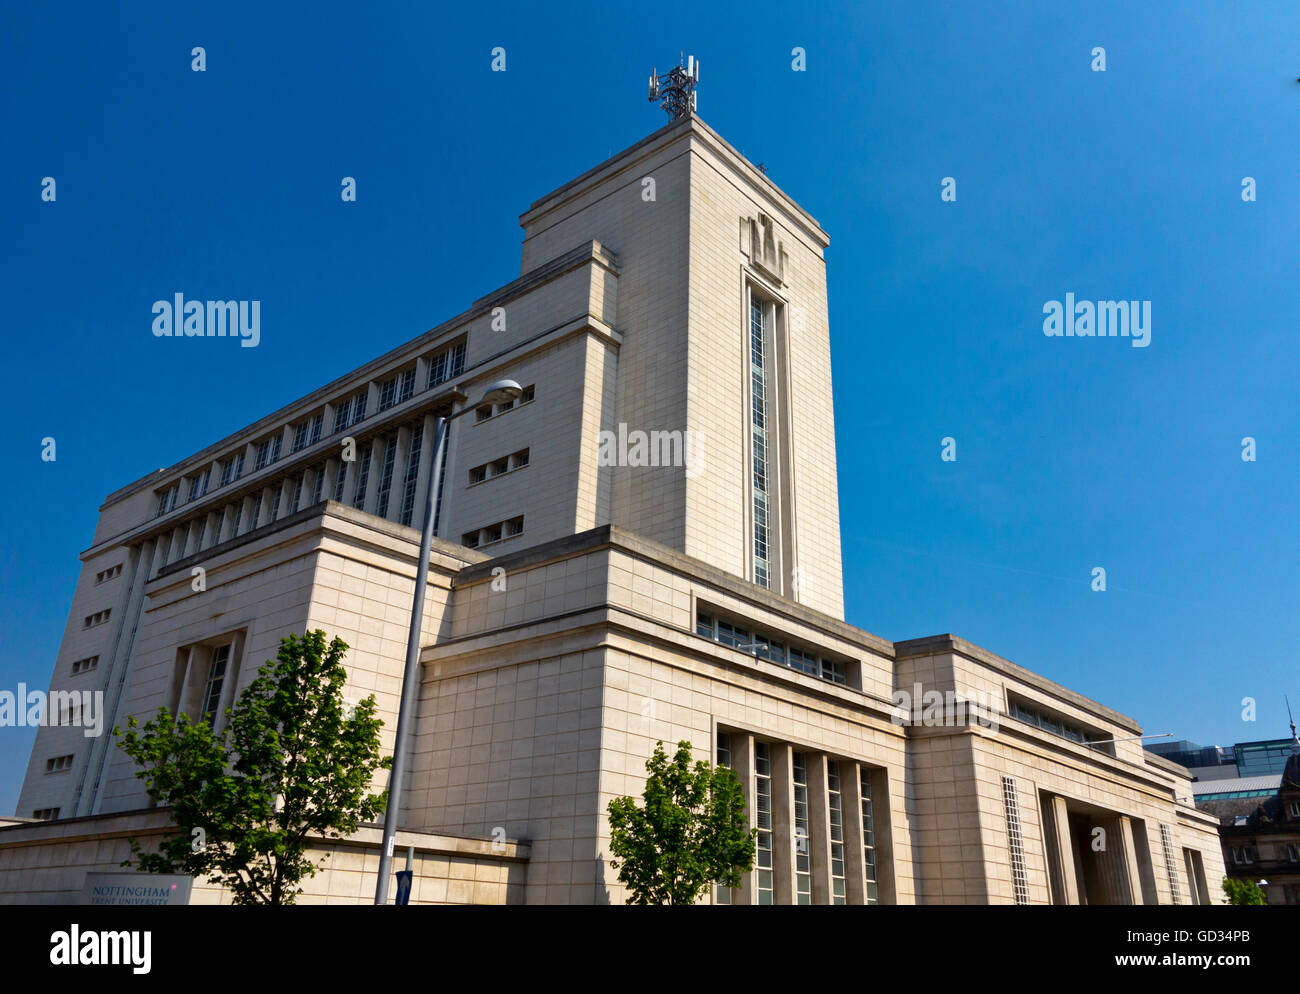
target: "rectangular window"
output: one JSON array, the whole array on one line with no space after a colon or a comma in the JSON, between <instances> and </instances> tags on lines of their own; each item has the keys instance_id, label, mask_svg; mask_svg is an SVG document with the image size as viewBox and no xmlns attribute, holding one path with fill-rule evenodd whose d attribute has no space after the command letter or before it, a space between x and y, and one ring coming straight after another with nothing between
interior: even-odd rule
<instances>
[{"instance_id":1,"label":"rectangular window","mask_svg":"<svg viewBox=\"0 0 1300 994\"><path fill-rule=\"evenodd\" d=\"M187 501L191 502L202 497L207 493L209 480L211 472L211 466L200 474L195 476L190 479L190 483Z\"/></svg>"},{"instance_id":2,"label":"rectangular window","mask_svg":"<svg viewBox=\"0 0 1300 994\"><path fill-rule=\"evenodd\" d=\"M203 704L200 714L201 719L211 720L216 717L216 711L220 704L231 648L230 643L214 648L204 691Z\"/></svg>"},{"instance_id":3,"label":"rectangular window","mask_svg":"<svg viewBox=\"0 0 1300 994\"><path fill-rule=\"evenodd\" d=\"M530 453L527 448L484 464L471 468L468 472L469 485L473 485L527 466L530 459Z\"/></svg>"},{"instance_id":4,"label":"rectangular window","mask_svg":"<svg viewBox=\"0 0 1300 994\"><path fill-rule=\"evenodd\" d=\"M386 440L385 447L380 469L375 513L382 517L386 517L393 476L398 439L396 434L391 434Z\"/></svg>"},{"instance_id":5,"label":"rectangular window","mask_svg":"<svg viewBox=\"0 0 1300 994\"><path fill-rule=\"evenodd\" d=\"M751 455L753 498L753 558L754 582L763 587L772 587L770 547L771 543L769 479L768 467L770 457L768 395L768 329L766 317L768 309L764 301L751 293L750 302L749 343L751 396Z\"/></svg>"},{"instance_id":6,"label":"rectangular window","mask_svg":"<svg viewBox=\"0 0 1300 994\"><path fill-rule=\"evenodd\" d=\"M245 457L242 452L222 462L221 467L220 486L224 486L236 480L241 476Z\"/></svg>"},{"instance_id":7,"label":"rectangular window","mask_svg":"<svg viewBox=\"0 0 1300 994\"><path fill-rule=\"evenodd\" d=\"M413 368L401 374L398 390L397 402L400 403L404 402L412 397L414 392L415 378L415 369Z\"/></svg>"},{"instance_id":8,"label":"rectangular window","mask_svg":"<svg viewBox=\"0 0 1300 994\"><path fill-rule=\"evenodd\" d=\"M1291 818L1300 818L1300 801L1290 801L1288 804L1288 812Z\"/></svg>"},{"instance_id":9,"label":"rectangular window","mask_svg":"<svg viewBox=\"0 0 1300 994\"><path fill-rule=\"evenodd\" d=\"M356 489L353 501L353 507L359 509L363 508L365 501L373 449L372 445L366 443L358 468Z\"/></svg>"},{"instance_id":10,"label":"rectangular window","mask_svg":"<svg viewBox=\"0 0 1300 994\"><path fill-rule=\"evenodd\" d=\"M496 405L486 405L476 409L476 423L482 422L511 410L517 406L522 406L533 401L535 394L535 385L530 385L523 388L521 396L517 400L512 399Z\"/></svg>"},{"instance_id":11,"label":"rectangular window","mask_svg":"<svg viewBox=\"0 0 1300 994\"><path fill-rule=\"evenodd\" d=\"M257 528L259 525L264 499L264 491L259 491L253 498L246 531L251 531Z\"/></svg>"},{"instance_id":12,"label":"rectangular window","mask_svg":"<svg viewBox=\"0 0 1300 994\"><path fill-rule=\"evenodd\" d=\"M107 622L111 613L111 609L106 609L85 617L83 623L83 628L88 628L103 624Z\"/></svg>"},{"instance_id":13,"label":"rectangular window","mask_svg":"<svg viewBox=\"0 0 1300 994\"><path fill-rule=\"evenodd\" d=\"M846 905L845 839L844 838L842 796L838 760L827 760L827 777L829 818L831 887L831 903L835 905Z\"/></svg>"},{"instance_id":14,"label":"rectangular window","mask_svg":"<svg viewBox=\"0 0 1300 994\"><path fill-rule=\"evenodd\" d=\"M105 570L97 572L96 577L96 586L121 575L122 564L118 564Z\"/></svg>"},{"instance_id":15,"label":"rectangular window","mask_svg":"<svg viewBox=\"0 0 1300 994\"><path fill-rule=\"evenodd\" d=\"M295 431L292 451L297 452L314 444L319 441L322 433L324 413L321 412L297 425Z\"/></svg>"},{"instance_id":16,"label":"rectangular window","mask_svg":"<svg viewBox=\"0 0 1300 994\"><path fill-rule=\"evenodd\" d=\"M302 494L304 482L304 474L298 474L291 480L288 505L286 509L287 514L294 514L298 509Z\"/></svg>"},{"instance_id":17,"label":"rectangular window","mask_svg":"<svg viewBox=\"0 0 1300 994\"><path fill-rule=\"evenodd\" d=\"M438 480L437 500L434 507L434 513L433 534L438 536L441 522L441 510L445 496L445 479L448 453L451 447L445 435L437 470Z\"/></svg>"},{"instance_id":18,"label":"rectangular window","mask_svg":"<svg viewBox=\"0 0 1300 994\"><path fill-rule=\"evenodd\" d=\"M1014 777L1002 776L1004 808L1007 827L1008 847L1013 875L1014 895L1015 905L1029 905L1029 896L1018 798Z\"/></svg>"},{"instance_id":19,"label":"rectangular window","mask_svg":"<svg viewBox=\"0 0 1300 994\"><path fill-rule=\"evenodd\" d=\"M281 446L283 437L280 432L272 437L265 440L258 445L255 463L255 471L263 468L278 460L280 456Z\"/></svg>"},{"instance_id":20,"label":"rectangular window","mask_svg":"<svg viewBox=\"0 0 1300 994\"><path fill-rule=\"evenodd\" d=\"M1161 839L1165 865L1172 898L1172 903L1178 905L1182 903L1173 847L1171 831L1166 823L1160 823Z\"/></svg>"},{"instance_id":21,"label":"rectangular window","mask_svg":"<svg viewBox=\"0 0 1300 994\"><path fill-rule=\"evenodd\" d=\"M449 380L463 373L466 353L466 344L462 341L433 356L429 365L429 375L426 389L431 388Z\"/></svg>"},{"instance_id":22,"label":"rectangular window","mask_svg":"<svg viewBox=\"0 0 1300 994\"><path fill-rule=\"evenodd\" d=\"M268 523L274 523L278 518L283 490L283 485L274 487L272 494L268 517Z\"/></svg>"},{"instance_id":23,"label":"rectangular window","mask_svg":"<svg viewBox=\"0 0 1300 994\"><path fill-rule=\"evenodd\" d=\"M96 669L99 661L99 655L93 656L78 660L73 662L71 670L73 676Z\"/></svg>"},{"instance_id":24,"label":"rectangular window","mask_svg":"<svg viewBox=\"0 0 1300 994\"><path fill-rule=\"evenodd\" d=\"M160 494L157 515L160 517L170 512L176 506L179 490L179 483Z\"/></svg>"},{"instance_id":25,"label":"rectangular window","mask_svg":"<svg viewBox=\"0 0 1300 994\"><path fill-rule=\"evenodd\" d=\"M398 378L394 377L381 383L378 410L383 411L393 406L396 402Z\"/></svg>"},{"instance_id":26,"label":"rectangular window","mask_svg":"<svg viewBox=\"0 0 1300 994\"><path fill-rule=\"evenodd\" d=\"M866 904L875 905L879 903L874 836L873 810L870 777L869 771L865 768L860 768L861 807L863 834L864 860L866 895Z\"/></svg>"},{"instance_id":27,"label":"rectangular window","mask_svg":"<svg viewBox=\"0 0 1300 994\"><path fill-rule=\"evenodd\" d=\"M698 612L697 617L696 630L697 634L710 639L715 638L714 620L712 616L703 612Z\"/></svg>"},{"instance_id":28,"label":"rectangular window","mask_svg":"<svg viewBox=\"0 0 1300 994\"><path fill-rule=\"evenodd\" d=\"M367 390L362 390L351 398L342 400L336 408L333 432L337 433L364 420L366 414L367 398Z\"/></svg>"},{"instance_id":29,"label":"rectangular window","mask_svg":"<svg viewBox=\"0 0 1300 994\"><path fill-rule=\"evenodd\" d=\"M55 757L47 760L46 773L64 772L72 768L74 754L69 754L63 756Z\"/></svg>"},{"instance_id":30,"label":"rectangular window","mask_svg":"<svg viewBox=\"0 0 1300 994\"><path fill-rule=\"evenodd\" d=\"M717 640L721 643L735 647L746 645L750 643L750 633L745 629L734 626L728 622L719 620L717 626Z\"/></svg>"},{"instance_id":31,"label":"rectangular window","mask_svg":"<svg viewBox=\"0 0 1300 994\"><path fill-rule=\"evenodd\" d=\"M344 501L348 463L339 461L336 467L336 475L334 483L334 487L333 500L341 503Z\"/></svg>"},{"instance_id":32,"label":"rectangular window","mask_svg":"<svg viewBox=\"0 0 1300 994\"><path fill-rule=\"evenodd\" d=\"M56 807L50 808L37 809L33 811L33 818L40 820L57 820L60 809Z\"/></svg>"},{"instance_id":33,"label":"rectangular window","mask_svg":"<svg viewBox=\"0 0 1300 994\"><path fill-rule=\"evenodd\" d=\"M803 752L793 752L793 792L794 810L793 843L795 858L795 881L796 903L802 905L811 905L811 885L809 831L809 809L806 758Z\"/></svg>"},{"instance_id":34,"label":"rectangular window","mask_svg":"<svg viewBox=\"0 0 1300 994\"><path fill-rule=\"evenodd\" d=\"M772 799L769 749L767 743L755 743L755 822L758 829L756 861L756 903L760 905L773 905Z\"/></svg>"},{"instance_id":35,"label":"rectangular window","mask_svg":"<svg viewBox=\"0 0 1300 994\"><path fill-rule=\"evenodd\" d=\"M312 486L311 505L319 504L323 495L323 489L326 467L326 463L320 463L312 472Z\"/></svg>"},{"instance_id":36,"label":"rectangular window","mask_svg":"<svg viewBox=\"0 0 1300 994\"><path fill-rule=\"evenodd\" d=\"M423 436L423 424L417 424L411 428L410 440L403 480L402 498L399 516L399 522L404 525L412 524L414 514Z\"/></svg>"}]
</instances>

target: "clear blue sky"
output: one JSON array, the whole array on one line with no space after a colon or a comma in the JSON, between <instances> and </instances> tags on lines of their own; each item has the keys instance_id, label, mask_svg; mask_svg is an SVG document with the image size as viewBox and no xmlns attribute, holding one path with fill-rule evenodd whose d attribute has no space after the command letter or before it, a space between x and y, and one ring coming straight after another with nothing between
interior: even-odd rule
<instances>
[{"instance_id":1,"label":"clear blue sky","mask_svg":"<svg viewBox=\"0 0 1300 994\"><path fill-rule=\"evenodd\" d=\"M281 14L268 3L79 5L79 9L9 8L0 41L3 98L0 215L5 237L4 487L0 487L0 689L47 685L76 579L104 495L183 457L445 319L519 273L519 214L529 202L661 126L665 117L645 99L645 76L689 51L702 59L700 114L812 213L832 235L828 264L848 620L892 640L952 631L1137 718L1149 730L1216 744L1286 734L1283 692L1300 701L1295 641L1300 433L1297 399L1300 11L1295 4L1002 3L992 14L965 3L588 5L563 14L553 5L322 4ZM150 304L176 292L263 301L259 348L154 339ZM1042 306L1065 296L1152 300L1153 343L1044 337ZM12 811L33 734L0 728L0 811ZM340 203L342 176L358 178L358 203ZM40 202L43 176L57 178L57 203ZM206 47L207 72L190 72L190 49ZM957 179L957 203L940 202L942 177ZM40 461L42 437L57 438L57 463ZM1242 723L1242 697L1258 698L1258 721ZM492 47L507 49L507 72L490 72ZM957 438L957 462L940 461L942 437ZM791 72L792 47L807 49L807 72ZM1242 177L1256 178L1258 202L1241 201ZM1258 462L1240 459L1245 435L1257 438ZM1107 72L1089 70L1094 46L1106 48ZM1090 589L1092 567L1107 569L1107 592Z\"/></svg>"}]
</instances>

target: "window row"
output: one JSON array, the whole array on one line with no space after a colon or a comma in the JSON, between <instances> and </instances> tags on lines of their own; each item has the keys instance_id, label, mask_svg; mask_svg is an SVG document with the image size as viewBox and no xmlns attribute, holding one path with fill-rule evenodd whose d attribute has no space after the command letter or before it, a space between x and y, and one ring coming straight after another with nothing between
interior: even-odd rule
<instances>
[{"instance_id":1,"label":"window row","mask_svg":"<svg viewBox=\"0 0 1300 994\"><path fill-rule=\"evenodd\" d=\"M466 344L463 340L430 357L426 390L462 374L465 366ZM381 382L378 387L378 410L382 411L406 401L415 394L417 369L411 367ZM369 391L368 387L335 403L332 433L339 433L366 419ZM291 452L295 453L315 445L323 437L326 413L322 410L293 425ZM282 427L255 444L255 472L277 461L281 457L285 433ZM242 451L218 462L218 488L239 480L243 474L245 455ZM212 471L211 467L189 478L188 502L198 500L208 493ZM156 516L167 515L178 505L181 485L179 481L160 493Z\"/></svg>"},{"instance_id":2,"label":"window row","mask_svg":"<svg viewBox=\"0 0 1300 994\"><path fill-rule=\"evenodd\" d=\"M462 537L462 543L470 548L481 548L516 536L523 533L524 527L524 518L522 515L466 533Z\"/></svg>"},{"instance_id":3,"label":"window row","mask_svg":"<svg viewBox=\"0 0 1300 994\"><path fill-rule=\"evenodd\" d=\"M518 469L525 467L529 464L530 450L526 448L509 455L485 464L471 468L468 473L469 485L474 485Z\"/></svg>"},{"instance_id":4,"label":"window row","mask_svg":"<svg viewBox=\"0 0 1300 994\"><path fill-rule=\"evenodd\" d=\"M792 904L812 905L814 872L823 874L822 885L830 904L847 905L849 896L849 867L862 871L861 888L851 888L868 905L879 904L870 770L857 766L856 783L862 836L849 838L842 773L852 774L855 764L763 741L753 741L750 819L756 842L755 864L751 880L754 904L771 905L782 890ZM732 768L735 746L746 747L745 737L719 730L716 743L717 765ZM731 904L737 892L720 884L715 890L717 904ZM786 819L776 819L774 815L776 803L789 804ZM808 769L815 759L821 771L814 786ZM787 749L787 758L781 763L774 762L773 749ZM861 847L861 860L851 862L848 846ZM820 867L813 858L814 846L823 854ZM813 804L820 806L820 817L811 816Z\"/></svg>"},{"instance_id":5,"label":"window row","mask_svg":"<svg viewBox=\"0 0 1300 994\"><path fill-rule=\"evenodd\" d=\"M696 634L750 653L755 656L840 685L847 685L846 667L843 662L820 657L814 652L790 645L783 641L740 626L704 611L698 611Z\"/></svg>"},{"instance_id":6,"label":"window row","mask_svg":"<svg viewBox=\"0 0 1300 994\"><path fill-rule=\"evenodd\" d=\"M83 620L83 629L93 627L107 622L111 614L111 609L106 609L87 616Z\"/></svg>"},{"instance_id":7,"label":"window row","mask_svg":"<svg viewBox=\"0 0 1300 994\"><path fill-rule=\"evenodd\" d=\"M1048 732L1113 756L1114 754L1113 736L1100 731L1086 728L1068 720L1061 716L1011 696L1009 702L1012 717Z\"/></svg>"},{"instance_id":8,"label":"window row","mask_svg":"<svg viewBox=\"0 0 1300 994\"><path fill-rule=\"evenodd\" d=\"M99 658L98 654L90 657L74 661L71 667L71 674L75 676L98 668Z\"/></svg>"},{"instance_id":9,"label":"window row","mask_svg":"<svg viewBox=\"0 0 1300 994\"><path fill-rule=\"evenodd\" d=\"M122 569L122 565L118 564L105 570L97 572L95 581L97 585L120 576Z\"/></svg>"},{"instance_id":10,"label":"window row","mask_svg":"<svg viewBox=\"0 0 1300 994\"><path fill-rule=\"evenodd\" d=\"M535 399L535 385L529 385L523 388L521 396L516 399L511 399L494 405L490 404L481 406L476 409L476 423L480 423L494 417L504 413L518 406L522 406L531 402Z\"/></svg>"},{"instance_id":11,"label":"window row","mask_svg":"<svg viewBox=\"0 0 1300 994\"><path fill-rule=\"evenodd\" d=\"M72 768L74 758L74 754L69 754L48 759L46 765L46 773L64 772Z\"/></svg>"},{"instance_id":12,"label":"window row","mask_svg":"<svg viewBox=\"0 0 1300 994\"><path fill-rule=\"evenodd\" d=\"M32 817L35 819L44 821L57 819L59 814L60 809L56 807L52 808L34 809Z\"/></svg>"}]
</instances>

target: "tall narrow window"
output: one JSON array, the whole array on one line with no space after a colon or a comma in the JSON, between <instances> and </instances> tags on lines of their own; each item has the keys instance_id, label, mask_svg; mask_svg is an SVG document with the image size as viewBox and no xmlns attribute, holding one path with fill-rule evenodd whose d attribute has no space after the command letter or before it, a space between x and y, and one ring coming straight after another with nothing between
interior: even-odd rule
<instances>
[{"instance_id":1,"label":"tall narrow window","mask_svg":"<svg viewBox=\"0 0 1300 994\"><path fill-rule=\"evenodd\" d=\"M772 801L769 748L766 743L755 743L755 819L758 832L756 839L756 903L762 905L773 905Z\"/></svg>"},{"instance_id":2,"label":"tall narrow window","mask_svg":"<svg viewBox=\"0 0 1300 994\"><path fill-rule=\"evenodd\" d=\"M215 720L217 708L220 704L230 653L231 646L228 644L214 648L205 687L203 705L200 715L201 719Z\"/></svg>"},{"instance_id":3,"label":"tall narrow window","mask_svg":"<svg viewBox=\"0 0 1300 994\"><path fill-rule=\"evenodd\" d=\"M1172 835L1169 826L1161 822L1160 829L1164 860L1173 904L1178 905L1182 903L1173 847Z\"/></svg>"},{"instance_id":4,"label":"tall narrow window","mask_svg":"<svg viewBox=\"0 0 1300 994\"><path fill-rule=\"evenodd\" d=\"M446 428L444 428L444 439L440 461L437 469L438 477L438 499L434 511L433 533L438 536L440 523L442 505L445 498L445 476L447 461L447 454L450 447L450 441L448 437Z\"/></svg>"},{"instance_id":5,"label":"tall narrow window","mask_svg":"<svg viewBox=\"0 0 1300 994\"><path fill-rule=\"evenodd\" d=\"M795 856L795 888L797 905L811 905L811 889L808 791L806 759L802 752L793 752L793 790L794 812L793 841Z\"/></svg>"},{"instance_id":6,"label":"tall narrow window","mask_svg":"<svg viewBox=\"0 0 1300 994\"><path fill-rule=\"evenodd\" d=\"M1017 905L1029 905L1029 895L1018 797L1014 777L1002 776L1002 783L1004 806L1007 827L1008 847L1013 875L1014 901Z\"/></svg>"},{"instance_id":7,"label":"tall narrow window","mask_svg":"<svg viewBox=\"0 0 1300 994\"><path fill-rule=\"evenodd\" d=\"M340 503L344 501L346 481L348 463L340 460L337 465L334 486L333 500Z\"/></svg>"},{"instance_id":8,"label":"tall narrow window","mask_svg":"<svg viewBox=\"0 0 1300 994\"><path fill-rule=\"evenodd\" d=\"M767 319L768 309L762 299L750 294L749 344L751 381L751 447L753 502L753 556L754 582L763 587L772 587L770 550L771 544L769 478L769 440Z\"/></svg>"},{"instance_id":9,"label":"tall narrow window","mask_svg":"<svg viewBox=\"0 0 1300 994\"><path fill-rule=\"evenodd\" d=\"M423 424L418 424L412 427L407 460L403 482L402 500L399 515L399 522L404 525L412 524L418 480L423 434Z\"/></svg>"},{"instance_id":10,"label":"tall narrow window","mask_svg":"<svg viewBox=\"0 0 1300 994\"><path fill-rule=\"evenodd\" d=\"M870 778L870 772L863 767L860 772L861 806L863 837L865 880L866 886L865 903L869 905L879 904L874 835L873 807Z\"/></svg>"},{"instance_id":11,"label":"tall narrow window","mask_svg":"<svg viewBox=\"0 0 1300 994\"><path fill-rule=\"evenodd\" d=\"M394 433L387 438L379 476L377 497L375 514L386 517L393 475L398 439Z\"/></svg>"},{"instance_id":12,"label":"tall narrow window","mask_svg":"<svg viewBox=\"0 0 1300 994\"><path fill-rule=\"evenodd\" d=\"M827 780L829 808L830 860L831 880L831 903L837 905L846 904L845 848L844 843L842 796L838 762L834 760L827 760Z\"/></svg>"},{"instance_id":13,"label":"tall narrow window","mask_svg":"<svg viewBox=\"0 0 1300 994\"><path fill-rule=\"evenodd\" d=\"M288 506L285 513L290 514L296 513L301 499L304 481L304 474L298 474L291 482Z\"/></svg>"},{"instance_id":14,"label":"tall narrow window","mask_svg":"<svg viewBox=\"0 0 1300 994\"><path fill-rule=\"evenodd\" d=\"M311 504L314 505L321 501L323 494L323 488L326 464L320 463L312 472L313 479L312 488Z\"/></svg>"},{"instance_id":15,"label":"tall narrow window","mask_svg":"<svg viewBox=\"0 0 1300 994\"><path fill-rule=\"evenodd\" d=\"M373 449L372 445L366 443L364 451L358 465L356 490L353 501L354 508L362 509L364 505Z\"/></svg>"}]
</instances>

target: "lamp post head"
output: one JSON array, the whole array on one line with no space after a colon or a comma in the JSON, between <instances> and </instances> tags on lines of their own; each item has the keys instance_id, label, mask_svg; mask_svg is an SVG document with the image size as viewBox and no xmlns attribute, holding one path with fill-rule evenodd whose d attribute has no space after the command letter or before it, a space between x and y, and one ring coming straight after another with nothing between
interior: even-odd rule
<instances>
[{"instance_id":1,"label":"lamp post head","mask_svg":"<svg viewBox=\"0 0 1300 994\"><path fill-rule=\"evenodd\" d=\"M489 385L477 406L502 403L519 398L523 394L523 389L516 381L506 379L495 382Z\"/></svg>"}]
</instances>

